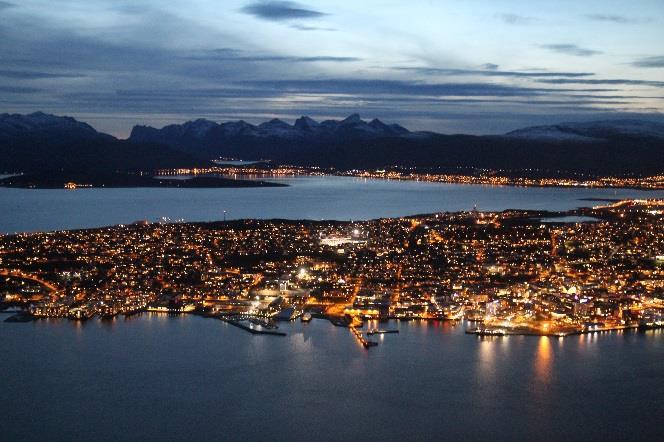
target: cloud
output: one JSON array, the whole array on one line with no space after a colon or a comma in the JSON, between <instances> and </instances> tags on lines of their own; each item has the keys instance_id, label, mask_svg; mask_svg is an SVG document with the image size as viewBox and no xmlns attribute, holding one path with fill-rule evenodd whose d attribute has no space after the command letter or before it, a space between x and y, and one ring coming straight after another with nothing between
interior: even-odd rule
<instances>
[{"instance_id":1,"label":"cloud","mask_svg":"<svg viewBox=\"0 0 664 442\"><path fill-rule=\"evenodd\" d=\"M0 0L0 10L16 6L15 4L9 2L3 1Z\"/></svg>"},{"instance_id":2,"label":"cloud","mask_svg":"<svg viewBox=\"0 0 664 442\"><path fill-rule=\"evenodd\" d=\"M289 1L262 1L249 4L240 9L245 13L261 19L272 21L281 21L319 18L327 14L311 9L297 3Z\"/></svg>"},{"instance_id":3,"label":"cloud","mask_svg":"<svg viewBox=\"0 0 664 442\"><path fill-rule=\"evenodd\" d=\"M258 80L242 82L238 82L237 85L269 90L279 90L286 94L340 94L355 95L359 94L374 95L446 96L492 96L496 97L509 96L532 96L553 93L567 92L571 90L540 88L531 88L490 83L428 83L413 81L350 79L318 79L314 80ZM593 89L594 92L605 92L614 91L614 89Z\"/></svg>"},{"instance_id":4,"label":"cloud","mask_svg":"<svg viewBox=\"0 0 664 442\"><path fill-rule=\"evenodd\" d=\"M270 20L281 25L293 39L286 45L279 39L269 39L238 22L224 26L212 17L153 0L140 2L109 2L105 0L70 0L55 11L47 1L25 9L0 25L0 109L13 112L30 112L37 110L91 117L110 132L121 133L134 123L199 117L260 119L305 114L322 117L333 117L358 111L376 116L393 115L398 122L416 122L419 127L435 128L435 119L449 119L459 114L459 128L484 131L497 120L509 119L521 126L537 113L548 122L558 121L556 110L567 105L575 112L602 106L620 107L622 99L635 108L653 105L643 97L622 97L630 90L659 85L600 81L603 72L563 72L571 69L548 64L549 70L509 70L504 68L510 60L502 54L484 58L486 54L463 53L464 59L479 59L467 69L444 69L419 61L429 59L413 52L409 43L387 41L381 23L367 22L368 30L381 31L376 37L354 34L355 30L332 23L331 6L320 6L323 2L264 2L244 0L234 10L246 5L244 19ZM538 58L520 60L522 64L535 66L552 61L542 49ZM627 61L631 62L642 56L659 53L640 46ZM536 42L585 42L567 37L554 37ZM332 31L324 26L338 27L344 36L315 31ZM23 10L23 1L0 0L0 5L11 2ZM507 27L495 15L492 26ZM400 71L385 68L396 65L411 66ZM384 48L390 43L390 51L372 51L376 47ZM515 24L526 24L529 20L511 20ZM15 10L2 9L1 17ZM530 25L545 25L543 18ZM370 65L382 66L373 72ZM371 58L362 58L371 50ZM619 78L632 78L624 73Z\"/></svg>"},{"instance_id":5,"label":"cloud","mask_svg":"<svg viewBox=\"0 0 664 442\"><path fill-rule=\"evenodd\" d=\"M284 57L286 61L303 62L343 62L341 63L349 62L354 62L363 60L357 57L350 57L328 56L311 56L309 57Z\"/></svg>"},{"instance_id":6,"label":"cloud","mask_svg":"<svg viewBox=\"0 0 664 442\"><path fill-rule=\"evenodd\" d=\"M512 25L527 25L531 24L537 20L533 18L526 16L510 13L500 14L498 17L505 23Z\"/></svg>"},{"instance_id":7,"label":"cloud","mask_svg":"<svg viewBox=\"0 0 664 442\"><path fill-rule=\"evenodd\" d=\"M642 58L633 62L632 65L637 67L648 68L660 68L664 67L664 56L654 56Z\"/></svg>"},{"instance_id":8,"label":"cloud","mask_svg":"<svg viewBox=\"0 0 664 442\"><path fill-rule=\"evenodd\" d=\"M543 79L538 82L549 84L573 84L596 85L633 85L648 86L662 88L664 87L664 81L637 80L623 79Z\"/></svg>"},{"instance_id":9,"label":"cloud","mask_svg":"<svg viewBox=\"0 0 664 442\"><path fill-rule=\"evenodd\" d=\"M297 30L306 31L323 31L334 32L338 30L334 28L324 27L309 26L297 24L291 24L290 27Z\"/></svg>"},{"instance_id":10,"label":"cloud","mask_svg":"<svg viewBox=\"0 0 664 442\"><path fill-rule=\"evenodd\" d=\"M395 67L394 70L409 71L413 71L425 75L463 76L464 75L472 76L503 77L517 77L530 78L553 77L569 77L573 78L582 77L593 76L593 73L581 72L554 72L540 71L534 72L530 71L505 71L497 70L498 65L487 65L489 66L486 70L466 69L432 68L426 67Z\"/></svg>"},{"instance_id":11,"label":"cloud","mask_svg":"<svg viewBox=\"0 0 664 442\"><path fill-rule=\"evenodd\" d=\"M302 95L309 105L325 106L325 102L351 102L372 103L377 106L391 107L390 103L477 103L504 102L527 104L533 100L539 105L547 104L594 103L618 103L614 100L637 99L644 97L629 95L609 95L577 94L587 90L537 88L499 87L474 84L425 84L414 82L401 82L377 80L287 80L265 81L260 80L236 82L223 87L174 89L163 88L151 89L123 89L110 93L96 93L92 92L67 94L65 98L71 102L87 101L101 105L106 101L118 101L126 105L154 103L163 104L167 102L187 106L196 101L211 99L232 99L236 102L278 98L288 96L291 103L299 100L298 95ZM317 101L311 101L312 96L317 96ZM599 91L612 91L609 89L600 89Z\"/></svg>"},{"instance_id":12,"label":"cloud","mask_svg":"<svg viewBox=\"0 0 664 442\"><path fill-rule=\"evenodd\" d=\"M129 100L138 101L153 100L158 101L167 99L180 100L206 98L243 98L247 99L256 98L271 98L283 95L281 91L262 89L252 89L233 87L219 87L215 88L195 88L171 90L172 89L126 89L118 90L113 94L108 95L111 97L115 96L122 97L122 100ZM98 96L93 93L85 93L81 94L70 94L67 98L74 99L79 99L94 98Z\"/></svg>"},{"instance_id":13,"label":"cloud","mask_svg":"<svg viewBox=\"0 0 664 442\"><path fill-rule=\"evenodd\" d=\"M258 54L253 55L244 51L230 48L221 48L208 51L200 55L186 57L193 60L218 61L258 62L287 62L291 63L328 62L344 63L361 61L362 59L357 57L343 56L329 56L325 55L313 56L290 56L280 55Z\"/></svg>"},{"instance_id":14,"label":"cloud","mask_svg":"<svg viewBox=\"0 0 664 442\"><path fill-rule=\"evenodd\" d=\"M0 77L16 79L27 80L38 79L61 78L77 78L82 77L85 75L78 74L56 73L51 73L31 71L4 70L0 70Z\"/></svg>"},{"instance_id":15,"label":"cloud","mask_svg":"<svg viewBox=\"0 0 664 442\"><path fill-rule=\"evenodd\" d=\"M548 44L539 46L548 50L568 55L579 56L591 56L600 54L603 52L599 51L581 47L575 44Z\"/></svg>"},{"instance_id":16,"label":"cloud","mask_svg":"<svg viewBox=\"0 0 664 442\"><path fill-rule=\"evenodd\" d=\"M37 93L42 91L42 89L28 87L10 86L4 86L0 85L0 92L4 93L19 94L30 94Z\"/></svg>"},{"instance_id":17,"label":"cloud","mask_svg":"<svg viewBox=\"0 0 664 442\"><path fill-rule=\"evenodd\" d=\"M647 22L648 20L629 17L620 15L606 14L588 14L584 16L590 20L620 24L634 24Z\"/></svg>"}]
</instances>

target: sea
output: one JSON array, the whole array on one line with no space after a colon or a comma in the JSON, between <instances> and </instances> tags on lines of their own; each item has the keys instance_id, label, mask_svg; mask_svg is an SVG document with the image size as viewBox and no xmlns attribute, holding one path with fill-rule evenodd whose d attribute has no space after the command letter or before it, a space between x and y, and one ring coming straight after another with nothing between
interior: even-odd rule
<instances>
[{"instance_id":1,"label":"sea","mask_svg":"<svg viewBox=\"0 0 664 442\"><path fill-rule=\"evenodd\" d=\"M3 356L0 362L2 440L380 440L661 440L664 411L664 331L616 332L560 338L528 336L483 337L465 334L468 323L410 321L368 324L364 326L397 329L399 333L371 337L380 344L366 350L349 331L320 318L308 323L281 323L279 328L286 336L254 335L218 320L188 315L144 314L110 321L92 320L83 323L64 320L43 320L27 323L0 323Z\"/></svg>"},{"instance_id":2,"label":"sea","mask_svg":"<svg viewBox=\"0 0 664 442\"><path fill-rule=\"evenodd\" d=\"M382 440L662 440L664 408L664 331L619 331L559 338L528 336L480 337L464 333L472 324L464 322L389 321L364 326L397 329L399 333L371 337L379 345L366 350L348 330L321 319L281 323L279 328L286 336L254 335L218 320L189 315L146 314L82 322L52 319L23 323L1 322L9 314L0 314L1 440ZM365 219L446 211L524 209L560 211L621 198L664 198L664 192L612 189L494 187L332 177L305 177L279 179L290 187L244 189L100 189L58 190L0 189L0 232L9 233L96 227L143 220L199 221L242 218Z\"/></svg>"},{"instance_id":3,"label":"sea","mask_svg":"<svg viewBox=\"0 0 664 442\"><path fill-rule=\"evenodd\" d=\"M409 181L366 179L350 177L325 176L271 179L289 187L188 189L169 188L57 189L30 189L0 188L0 233L8 233L88 228L131 223L137 221L208 221L250 218L362 220L449 211L473 210L492 211L508 209L525 209L558 211L602 204L601 199L640 198L664 198L664 191L647 191L631 189L606 189L467 185Z\"/></svg>"}]
</instances>

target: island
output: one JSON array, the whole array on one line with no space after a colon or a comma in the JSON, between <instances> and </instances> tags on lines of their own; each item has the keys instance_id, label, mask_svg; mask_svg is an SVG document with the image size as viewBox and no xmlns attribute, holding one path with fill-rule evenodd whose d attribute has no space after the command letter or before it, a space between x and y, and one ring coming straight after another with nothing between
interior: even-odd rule
<instances>
[{"instance_id":1,"label":"island","mask_svg":"<svg viewBox=\"0 0 664 442\"><path fill-rule=\"evenodd\" d=\"M127 188L150 187L185 188L239 188L262 187L286 187L286 184L260 180L236 179L212 175L193 175L189 177L170 178L166 177L156 177L150 173L139 173L67 171L58 170L28 173L10 176L0 180L0 187L7 187L37 189L66 189L89 188Z\"/></svg>"},{"instance_id":2,"label":"island","mask_svg":"<svg viewBox=\"0 0 664 442\"><path fill-rule=\"evenodd\" d=\"M500 212L464 211L354 222L298 220L239 220L196 223L139 223L92 229L0 236L0 294L5 294L1 308L15 308L22 312L8 319L11 323L61 317L81 322L97 316L105 320L136 314L195 314L221 320L255 335L280 336L277 321L320 319L347 329L365 349L376 345L370 336L396 331L400 321L468 321L468 333L491 339L513 334L560 336L616 330L661 328L664 324L664 199L623 201L563 212L508 210ZM375 321L391 321L391 330Z\"/></svg>"}]
</instances>

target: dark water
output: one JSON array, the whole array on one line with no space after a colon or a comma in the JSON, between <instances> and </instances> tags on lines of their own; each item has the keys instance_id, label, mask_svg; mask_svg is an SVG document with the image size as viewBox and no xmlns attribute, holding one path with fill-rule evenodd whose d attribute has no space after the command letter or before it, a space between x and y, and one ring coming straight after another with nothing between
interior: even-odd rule
<instances>
[{"instance_id":1,"label":"dark water","mask_svg":"<svg viewBox=\"0 0 664 442\"><path fill-rule=\"evenodd\" d=\"M580 200L584 198L664 198L664 191L651 192L628 189L580 189L507 187L429 183L409 181L368 180L346 177L308 177L277 180L292 185L284 188L189 189L143 188L121 189L36 190L0 188L0 233L95 227L133 222L146 219L154 222L164 216L172 220L201 221L222 220L225 212L228 219L249 218L329 219L343 220L401 216L442 211L471 210L475 205L479 210L530 209L564 210L600 203Z\"/></svg>"},{"instance_id":2,"label":"dark water","mask_svg":"<svg viewBox=\"0 0 664 442\"><path fill-rule=\"evenodd\" d=\"M664 332L611 333L563 338L513 337L484 339L464 334L465 324L404 322L381 326L400 328L399 334L373 338L381 343L368 351L358 345L347 329L337 328L322 320L281 325L288 337L254 336L214 319L150 315L104 323L96 319L83 324L53 320L22 324L0 323L3 352L0 368L3 399L0 403L1 439L121 439L344 440L482 439L661 440L664 411Z\"/></svg>"}]
</instances>

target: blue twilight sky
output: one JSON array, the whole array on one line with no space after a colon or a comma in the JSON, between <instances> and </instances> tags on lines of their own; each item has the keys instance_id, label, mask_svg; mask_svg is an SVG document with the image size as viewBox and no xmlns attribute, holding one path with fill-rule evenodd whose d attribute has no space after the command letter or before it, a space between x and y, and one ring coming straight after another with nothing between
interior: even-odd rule
<instances>
[{"instance_id":1,"label":"blue twilight sky","mask_svg":"<svg viewBox=\"0 0 664 442\"><path fill-rule=\"evenodd\" d=\"M255 123L275 116L290 121L303 114L318 118L339 118L353 112L403 124L411 128L444 132L499 133L529 125L602 118L640 117L664 120L664 0L558 0L406 0L237 1L233 0L0 0L0 112L30 112L38 110L74 116L114 135L126 136L134 123L161 125L204 116L217 121L241 118Z\"/></svg>"}]
</instances>

